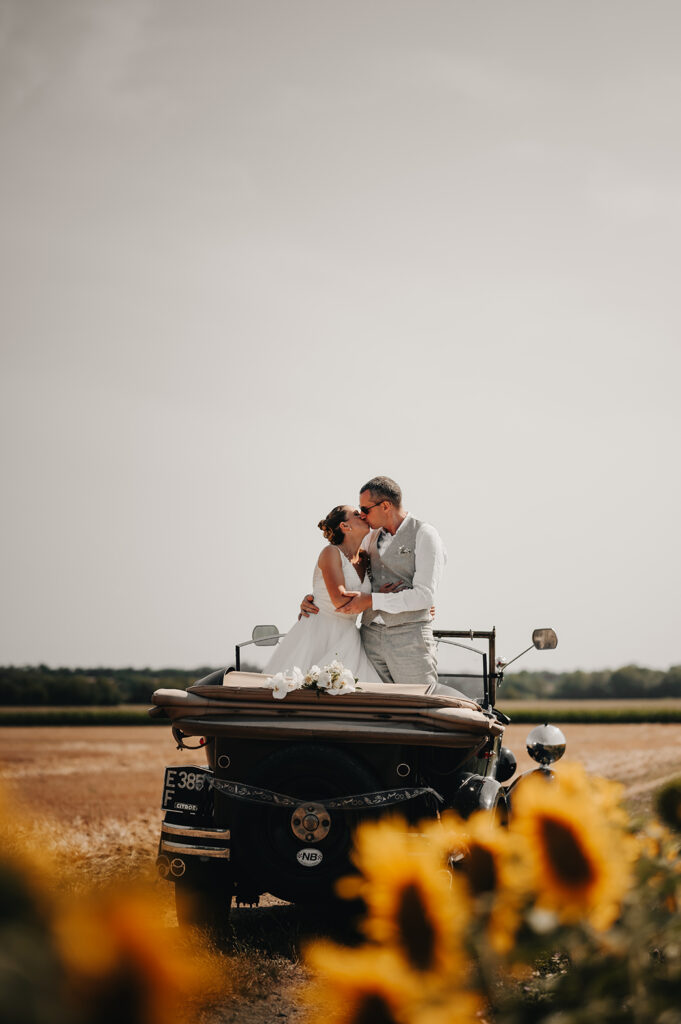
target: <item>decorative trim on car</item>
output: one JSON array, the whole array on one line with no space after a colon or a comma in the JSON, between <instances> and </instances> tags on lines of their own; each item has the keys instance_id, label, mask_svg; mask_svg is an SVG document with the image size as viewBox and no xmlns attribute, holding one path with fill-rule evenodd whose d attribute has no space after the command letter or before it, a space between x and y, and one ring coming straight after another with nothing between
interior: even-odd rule
<instances>
[{"instance_id":1,"label":"decorative trim on car","mask_svg":"<svg viewBox=\"0 0 681 1024\"><path fill-rule=\"evenodd\" d=\"M348 810L366 807L384 807L404 802L425 795L432 795L439 803L444 803L443 797L431 787L404 787L387 790L351 795L321 800L326 810L333 809ZM250 786L244 783L212 778L209 783L213 788L235 799L277 806L295 808L306 802L297 797L293 797L275 792L265 788Z\"/></svg>"}]
</instances>

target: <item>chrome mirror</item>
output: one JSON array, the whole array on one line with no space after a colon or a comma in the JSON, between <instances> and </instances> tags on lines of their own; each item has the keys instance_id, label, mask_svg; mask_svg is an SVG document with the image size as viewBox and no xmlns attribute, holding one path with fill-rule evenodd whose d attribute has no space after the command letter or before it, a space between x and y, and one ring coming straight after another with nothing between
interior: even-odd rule
<instances>
[{"instance_id":1,"label":"chrome mirror","mask_svg":"<svg viewBox=\"0 0 681 1024\"><path fill-rule=\"evenodd\" d=\"M559 760L563 755L566 747L566 739L561 730L554 725L544 724L534 728L527 736L526 745L528 754L536 761L544 766Z\"/></svg>"},{"instance_id":2,"label":"chrome mirror","mask_svg":"<svg viewBox=\"0 0 681 1024\"><path fill-rule=\"evenodd\" d=\"M532 643L536 650L552 650L556 648L558 641L556 632L550 628L540 628L534 630L532 634Z\"/></svg>"},{"instance_id":3,"label":"chrome mirror","mask_svg":"<svg viewBox=\"0 0 681 1024\"><path fill-rule=\"evenodd\" d=\"M252 640L256 646L273 646L278 643L279 635L279 629L274 625L256 625L252 632Z\"/></svg>"},{"instance_id":4,"label":"chrome mirror","mask_svg":"<svg viewBox=\"0 0 681 1024\"><path fill-rule=\"evenodd\" d=\"M557 636L554 630L550 628L540 628L534 630L532 636L532 644L509 661L501 658L497 660L496 667L500 672L504 672L513 663L533 648L540 650L551 650L556 648L558 643Z\"/></svg>"}]
</instances>

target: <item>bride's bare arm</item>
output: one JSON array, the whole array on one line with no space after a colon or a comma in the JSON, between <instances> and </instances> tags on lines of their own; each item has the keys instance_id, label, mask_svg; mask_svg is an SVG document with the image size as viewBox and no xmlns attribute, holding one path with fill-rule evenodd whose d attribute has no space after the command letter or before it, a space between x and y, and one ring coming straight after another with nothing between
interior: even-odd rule
<instances>
[{"instance_id":1,"label":"bride's bare arm","mask_svg":"<svg viewBox=\"0 0 681 1024\"><path fill-rule=\"evenodd\" d=\"M330 598L335 608L340 608L347 604L349 599L345 594L345 583L340 554L335 546L330 545L323 549L319 557L318 562Z\"/></svg>"}]
</instances>

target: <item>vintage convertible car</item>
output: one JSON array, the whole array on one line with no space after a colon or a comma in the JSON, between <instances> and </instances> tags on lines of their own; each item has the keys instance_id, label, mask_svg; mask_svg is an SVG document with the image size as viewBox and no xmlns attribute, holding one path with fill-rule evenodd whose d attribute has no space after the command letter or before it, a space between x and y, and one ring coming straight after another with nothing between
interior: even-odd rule
<instances>
[{"instance_id":1,"label":"vintage convertible car","mask_svg":"<svg viewBox=\"0 0 681 1024\"><path fill-rule=\"evenodd\" d=\"M199 680L186 691L165 688L154 693L151 715L168 717L178 748L203 747L207 756L206 766L171 766L166 769L162 805L164 812L157 863L160 875L174 883L179 922L219 928L225 923L232 903L254 905L264 892L292 902L313 902L331 898L335 881L349 871L353 829L365 818L397 812L414 822L451 807L464 817L481 808L505 818L512 800L512 786L503 786L517 770L515 756L501 744L508 718L495 708L496 690L508 662L495 660L495 631L435 631L436 640L473 652L481 658L481 672L444 677L435 685L359 684L353 692L334 694L314 689L295 689L280 700L273 699L271 676L240 670L240 649L248 644L267 645L278 641L277 627L255 627L253 639L237 646L236 669L220 670ZM544 767L562 755L566 742L557 728L544 726L533 732L527 748ZM531 648L552 649L558 642L553 629L534 630ZM462 641L485 640L487 649L474 648ZM184 742L191 737L199 738L198 745Z\"/></svg>"}]
</instances>

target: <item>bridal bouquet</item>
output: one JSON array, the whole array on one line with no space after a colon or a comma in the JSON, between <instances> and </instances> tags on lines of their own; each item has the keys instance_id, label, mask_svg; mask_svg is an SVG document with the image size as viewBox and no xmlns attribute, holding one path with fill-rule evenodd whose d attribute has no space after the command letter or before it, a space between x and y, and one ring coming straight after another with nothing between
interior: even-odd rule
<instances>
[{"instance_id":1,"label":"bridal bouquet","mask_svg":"<svg viewBox=\"0 0 681 1024\"><path fill-rule=\"evenodd\" d=\"M289 670L275 674L271 679L274 699L283 699L287 693L297 689L312 689L333 694L352 692L356 689L357 678L336 659L322 668L316 665L312 666L305 674L296 666Z\"/></svg>"}]
</instances>

